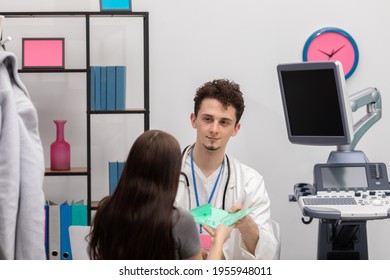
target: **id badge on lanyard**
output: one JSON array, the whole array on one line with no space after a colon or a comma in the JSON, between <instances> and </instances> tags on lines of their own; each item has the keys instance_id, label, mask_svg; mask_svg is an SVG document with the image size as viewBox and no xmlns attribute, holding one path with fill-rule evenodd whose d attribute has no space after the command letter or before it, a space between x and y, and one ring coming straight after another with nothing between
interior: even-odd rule
<instances>
[{"instance_id":1,"label":"id badge on lanyard","mask_svg":"<svg viewBox=\"0 0 390 280\"><path fill-rule=\"evenodd\" d=\"M201 248L205 250L209 250L211 247L211 236L207 234L202 233L199 235L200 237Z\"/></svg>"},{"instance_id":2,"label":"id badge on lanyard","mask_svg":"<svg viewBox=\"0 0 390 280\"><path fill-rule=\"evenodd\" d=\"M208 233L204 233L202 229L202 225L200 225L200 238L201 248L205 250L209 250L211 247L211 238L212 238ZM193 182L196 201L197 207L199 207L200 206L199 199L196 182L194 166L193 159L193 150L192 148L190 156L191 162L191 166ZM224 160L223 160L215 183L208 201L208 203L210 203L214 194L217 185L223 169L224 165Z\"/></svg>"}]
</instances>

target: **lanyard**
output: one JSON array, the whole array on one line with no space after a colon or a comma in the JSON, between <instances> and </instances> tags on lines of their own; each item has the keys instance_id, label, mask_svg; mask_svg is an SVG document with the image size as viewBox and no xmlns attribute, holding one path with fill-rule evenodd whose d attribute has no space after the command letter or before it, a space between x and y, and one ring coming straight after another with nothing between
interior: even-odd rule
<instances>
[{"instance_id":1,"label":"lanyard","mask_svg":"<svg viewBox=\"0 0 390 280\"><path fill-rule=\"evenodd\" d=\"M196 182L194 165L193 158L193 150L192 148L190 156L191 162L191 167L193 182L195 195L197 207L201 206L200 205L199 199ZM224 160L223 160L216 180L213 187L212 191L208 200L208 203L211 203L212 198L215 192L220 176L221 175L224 164ZM202 233L202 225L200 225L200 233Z\"/></svg>"}]
</instances>

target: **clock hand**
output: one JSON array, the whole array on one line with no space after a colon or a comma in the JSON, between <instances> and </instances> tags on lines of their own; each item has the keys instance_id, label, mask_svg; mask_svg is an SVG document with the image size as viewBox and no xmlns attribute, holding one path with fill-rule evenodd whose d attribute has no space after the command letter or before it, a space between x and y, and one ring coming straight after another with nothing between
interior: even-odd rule
<instances>
[{"instance_id":1,"label":"clock hand","mask_svg":"<svg viewBox=\"0 0 390 280\"><path fill-rule=\"evenodd\" d=\"M344 45L337 49L336 51L332 50L332 52L330 56L331 57L334 55L344 47L345 47L345 43Z\"/></svg>"},{"instance_id":2,"label":"clock hand","mask_svg":"<svg viewBox=\"0 0 390 280\"><path fill-rule=\"evenodd\" d=\"M332 54L329 54L319 49L317 50L326 55L330 58Z\"/></svg>"}]
</instances>

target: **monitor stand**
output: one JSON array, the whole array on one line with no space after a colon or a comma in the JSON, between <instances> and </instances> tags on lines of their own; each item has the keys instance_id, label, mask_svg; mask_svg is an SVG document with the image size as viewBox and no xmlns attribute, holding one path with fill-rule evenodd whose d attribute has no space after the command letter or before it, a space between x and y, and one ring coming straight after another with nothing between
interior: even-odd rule
<instances>
[{"instance_id":1,"label":"monitor stand","mask_svg":"<svg viewBox=\"0 0 390 280\"><path fill-rule=\"evenodd\" d=\"M320 219L319 224L317 256L318 260L368 260L368 249L366 220L358 221L348 221L334 220ZM327 163L330 165L340 163L365 163L369 161L363 151L343 151L339 149L330 153Z\"/></svg>"},{"instance_id":2,"label":"monitor stand","mask_svg":"<svg viewBox=\"0 0 390 280\"><path fill-rule=\"evenodd\" d=\"M329 156L327 162L327 164L332 165L330 164L347 163L368 163L369 161L363 151L342 151L338 150L336 151L332 151Z\"/></svg>"}]
</instances>

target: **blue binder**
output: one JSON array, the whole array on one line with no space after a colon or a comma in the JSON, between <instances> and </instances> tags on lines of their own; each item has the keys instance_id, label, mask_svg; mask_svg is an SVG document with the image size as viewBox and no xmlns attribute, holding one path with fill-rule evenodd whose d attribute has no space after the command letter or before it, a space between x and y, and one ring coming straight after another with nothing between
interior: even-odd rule
<instances>
[{"instance_id":1,"label":"blue binder","mask_svg":"<svg viewBox=\"0 0 390 280\"><path fill-rule=\"evenodd\" d=\"M71 225L72 217L71 206L66 202L60 205L60 259L63 260L71 260L72 258L69 235L69 226Z\"/></svg>"},{"instance_id":2,"label":"blue binder","mask_svg":"<svg viewBox=\"0 0 390 280\"><path fill-rule=\"evenodd\" d=\"M111 196L114 192L117 186L118 180L118 162L109 162L109 193Z\"/></svg>"},{"instance_id":3,"label":"blue binder","mask_svg":"<svg viewBox=\"0 0 390 280\"><path fill-rule=\"evenodd\" d=\"M101 68L100 66L96 66L95 69L95 109L97 110L101 110Z\"/></svg>"},{"instance_id":4,"label":"blue binder","mask_svg":"<svg viewBox=\"0 0 390 280\"><path fill-rule=\"evenodd\" d=\"M107 110L115 110L116 108L116 84L115 86L116 80L115 75L116 73L115 66L107 66Z\"/></svg>"},{"instance_id":5,"label":"blue binder","mask_svg":"<svg viewBox=\"0 0 390 280\"><path fill-rule=\"evenodd\" d=\"M116 110L125 110L126 92L126 66L116 66Z\"/></svg>"},{"instance_id":6,"label":"blue binder","mask_svg":"<svg viewBox=\"0 0 390 280\"><path fill-rule=\"evenodd\" d=\"M101 77L100 82L101 80L100 87L101 96L101 100L100 105L101 103L100 109L103 110L107 110L107 68L102 66L100 69L101 72L100 73Z\"/></svg>"},{"instance_id":7,"label":"blue binder","mask_svg":"<svg viewBox=\"0 0 390 280\"><path fill-rule=\"evenodd\" d=\"M49 259L49 206L46 201L45 207L44 205L45 215L45 247L46 259Z\"/></svg>"},{"instance_id":8,"label":"blue binder","mask_svg":"<svg viewBox=\"0 0 390 280\"><path fill-rule=\"evenodd\" d=\"M91 111L94 111L96 109L95 106L95 97L96 93L95 88L95 66L91 66L90 69L90 107Z\"/></svg>"},{"instance_id":9,"label":"blue binder","mask_svg":"<svg viewBox=\"0 0 390 280\"><path fill-rule=\"evenodd\" d=\"M118 171L117 175L118 173L117 178L119 179L117 179L119 183L120 178L124 168L125 164L125 162L118 162Z\"/></svg>"}]
</instances>

